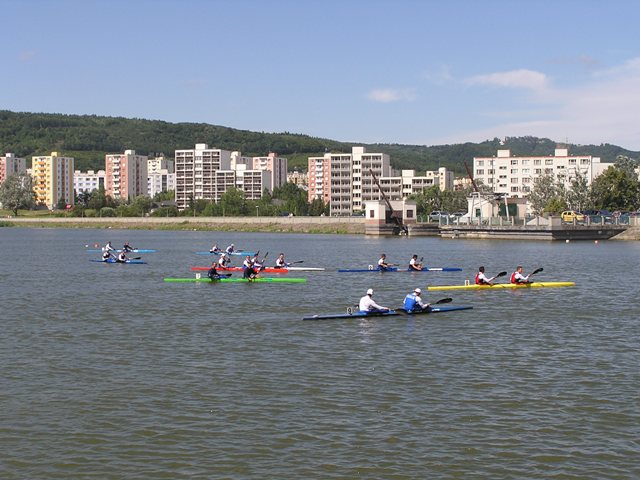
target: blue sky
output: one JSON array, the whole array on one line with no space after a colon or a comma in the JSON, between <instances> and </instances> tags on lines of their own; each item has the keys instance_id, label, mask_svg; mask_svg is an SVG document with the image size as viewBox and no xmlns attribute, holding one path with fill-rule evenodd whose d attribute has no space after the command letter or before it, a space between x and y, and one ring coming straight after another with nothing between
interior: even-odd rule
<instances>
[{"instance_id":1,"label":"blue sky","mask_svg":"<svg viewBox=\"0 0 640 480\"><path fill-rule=\"evenodd\" d=\"M15 111L106 115L180 122L200 122L253 131L299 133L353 143L396 143L426 145L483 141L497 137L531 135L580 144L610 143L640 151L640 2L629 0L438 0L321 0L182 0L76 1L0 0L2 19L0 108Z\"/></svg>"}]
</instances>

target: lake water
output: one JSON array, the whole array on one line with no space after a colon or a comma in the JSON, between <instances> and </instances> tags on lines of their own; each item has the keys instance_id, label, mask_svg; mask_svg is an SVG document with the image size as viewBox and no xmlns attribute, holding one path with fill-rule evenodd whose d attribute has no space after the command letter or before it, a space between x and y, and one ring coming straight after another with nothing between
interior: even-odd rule
<instances>
[{"instance_id":1,"label":"lake water","mask_svg":"<svg viewBox=\"0 0 640 480\"><path fill-rule=\"evenodd\" d=\"M639 244L622 242L553 243L288 234L0 228L1 368L0 479L178 479L195 478L352 479L478 478L635 479L640 477L640 330L638 308ZM354 319L304 322L302 316L344 311L372 287L378 303L398 307L407 292L431 284L459 284L473 277L479 264L491 275L522 263L527 271L543 266L538 281L576 280L577 287L527 290L428 292L428 301L452 295L455 305L472 305L475 309L415 318ZM163 282L163 277L194 277L189 266L208 265L208 257L193 254L214 243L268 252L270 261L282 250L290 261L305 260L302 265L327 267L327 272L297 272L288 275L309 278L306 284L176 284ZM383 251L391 262L406 263L415 252L430 266L462 267L464 272L439 273L343 274L336 268L373 265ZM90 262L85 246L110 240L117 247L127 240L135 246L159 250L142 256L147 265L109 265Z\"/></svg>"}]
</instances>

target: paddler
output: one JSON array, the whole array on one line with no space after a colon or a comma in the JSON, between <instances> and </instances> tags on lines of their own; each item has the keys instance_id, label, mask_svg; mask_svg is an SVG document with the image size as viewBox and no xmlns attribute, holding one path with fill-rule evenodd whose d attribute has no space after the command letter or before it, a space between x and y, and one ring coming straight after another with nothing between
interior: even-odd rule
<instances>
[{"instance_id":1,"label":"paddler","mask_svg":"<svg viewBox=\"0 0 640 480\"><path fill-rule=\"evenodd\" d=\"M117 258L117 262L121 263L125 263L129 260L128 259L125 252L123 251L121 251Z\"/></svg>"},{"instance_id":2,"label":"paddler","mask_svg":"<svg viewBox=\"0 0 640 480\"><path fill-rule=\"evenodd\" d=\"M524 268L520 265L518 265L516 269L517 270L512 273L510 280L512 284L521 284L532 283L529 279L530 275L524 276L522 272Z\"/></svg>"},{"instance_id":3,"label":"paddler","mask_svg":"<svg viewBox=\"0 0 640 480\"><path fill-rule=\"evenodd\" d=\"M126 241L123 246L122 249L122 251L127 253L133 251L134 249L131 245L130 247L129 241Z\"/></svg>"},{"instance_id":4,"label":"paddler","mask_svg":"<svg viewBox=\"0 0 640 480\"><path fill-rule=\"evenodd\" d=\"M490 278L486 277L485 272L485 268L484 266L480 266L478 272L475 277L475 284L478 285L495 285L492 281L496 278L495 276Z\"/></svg>"},{"instance_id":5,"label":"paddler","mask_svg":"<svg viewBox=\"0 0 640 480\"><path fill-rule=\"evenodd\" d=\"M386 258L386 254L383 253L378 261L378 269L384 271L388 270L391 265L392 264L387 263Z\"/></svg>"},{"instance_id":6,"label":"paddler","mask_svg":"<svg viewBox=\"0 0 640 480\"><path fill-rule=\"evenodd\" d=\"M106 262L112 258L113 258L113 254L109 251L103 251L102 255L102 259L105 263Z\"/></svg>"},{"instance_id":7,"label":"paddler","mask_svg":"<svg viewBox=\"0 0 640 480\"><path fill-rule=\"evenodd\" d=\"M247 264L246 268L243 269L243 278L250 280L252 280L256 278L258 274L259 270L254 264L253 260L248 256L247 255L247 259L249 259L249 263Z\"/></svg>"},{"instance_id":8,"label":"paddler","mask_svg":"<svg viewBox=\"0 0 640 480\"><path fill-rule=\"evenodd\" d=\"M284 253L280 253L278 257L275 262L275 268L283 269L288 267L292 264L287 262L286 262Z\"/></svg>"},{"instance_id":9,"label":"paddler","mask_svg":"<svg viewBox=\"0 0 640 480\"><path fill-rule=\"evenodd\" d=\"M233 243L232 243L226 248L225 252L230 255L231 254L235 251L235 247Z\"/></svg>"},{"instance_id":10,"label":"paddler","mask_svg":"<svg viewBox=\"0 0 640 480\"><path fill-rule=\"evenodd\" d=\"M220 276L217 271L217 267L218 265L216 261L213 261L207 275L212 281L220 279Z\"/></svg>"},{"instance_id":11,"label":"paddler","mask_svg":"<svg viewBox=\"0 0 640 480\"><path fill-rule=\"evenodd\" d=\"M421 297L421 288L416 288L413 292L406 295L403 304L403 308L408 312L421 312L425 310L430 308L430 303L424 303Z\"/></svg>"},{"instance_id":12,"label":"paddler","mask_svg":"<svg viewBox=\"0 0 640 480\"><path fill-rule=\"evenodd\" d=\"M221 250L219 248L217 243L216 243L210 248L209 252L212 253L217 254L221 252Z\"/></svg>"},{"instance_id":13,"label":"paddler","mask_svg":"<svg viewBox=\"0 0 640 480\"><path fill-rule=\"evenodd\" d=\"M115 250L112 246L111 241L108 241L107 243L102 249L103 252L108 252L115 251Z\"/></svg>"},{"instance_id":14,"label":"paddler","mask_svg":"<svg viewBox=\"0 0 640 480\"><path fill-rule=\"evenodd\" d=\"M409 270L416 271L422 271L422 266L423 268L421 261L418 260L418 258L417 254L414 254L411 259L409 263Z\"/></svg>"},{"instance_id":15,"label":"paddler","mask_svg":"<svg viewBox=\"0 0 640 480\"><path fill-rule=\"evenodd\" d=\"M361 298L359 302L359 310L365 312L384 312L389 311L389 308L378 305L372 298L373 294L373 289L369 288L367 291L366 295Z\"/></svg>"},{"instance_id":16,"label":"paddler","mask_svg":"<svg viewBox=\"0 0 640 480\"><path fill-rule=\"evenodd\" d=\"M221 268L227 268L228 263L230 262L230 258L223 253L222 253L219 258L218 263Z\"/></svg>"}]
</instances>

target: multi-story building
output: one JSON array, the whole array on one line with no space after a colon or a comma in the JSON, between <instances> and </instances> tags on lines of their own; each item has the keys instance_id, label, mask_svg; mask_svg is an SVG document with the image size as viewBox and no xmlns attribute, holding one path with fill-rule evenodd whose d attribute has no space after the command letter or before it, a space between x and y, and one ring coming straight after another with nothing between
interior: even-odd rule
<instances>
[{"instance_id":1,"label":"multi-story building","mask_svg":"<svg viewBox=\"0 0 640 480\"><path fill-rule=\"evenodd\" d=\"M148 195L152 198L159 193L174 190L176 189L176 173L170 173L168 169L160 169L148 173Z\"/></svg>"},{"instance_id":2,"label":"multi-story building","mask_svg":"<svg viewBox=\"0 0 640 480\"><path fill-rule=\"evenodd\" d=\"M401 175L397 176L381 177L379 180L382 190L389 200L399 201L405 199L411 195L423 192L424 190L435 186L439 187L441 191L453 190L453 172L447 170L446 167L441 167L436 171L426 171L424 176L417 176L415 170L401 170Z\"/></svg>"},{"instance_id":3,"label":"multi-story building","mask_svg":"<svg viewBox=\"0 0 640 480\"><path fill-rule=\"evenodd\" d=\"M74 171L73 180L74 189L76 197L80 192L91 192L105 186L106 173L103 169L96 172L93 170L89 170L86 172Z\"/></svg>"},{"instance_id":4,"label":"multi-story building","mask_svg":"<svg viewBox=\"0 0 640 480\"><path fill-rule=\"evenodd\" d=\"M324 203L330 202L331 216L349 215L364 208L364 201L379 200L379 191L373 179L371 172L378 177L389 177L391 171L389 154L380 153L367 153L365 147L358 146L353 148L351 154L333 153L325 153L323 157L308 157L308 179L309 187L308 196L309 202L315 199L322 199Z\"/></svg>"},{"instance_id":5,"label":"multi-story building","mask_svg":"<svg viewBox=\"0 0 640 480\"><path fill-rule=\"evenodd\" d=\"M0 157L0 184L3 183L7 176L15 174L26 173L26 159L17 157L12 153L6 153L4 157Z\"/></svg>"},{"instance_id":6,"label":"multi-story building","mask_svg":"<svg viewBox=\"0 0 640 480\"><path fill-rule=\"evenodd\" d=\"M58 204L63 201L68 205L74 205L74 185L73 181L74 165L74 158L58 156L58 152L52 152L50 156L36 156L32 157L32 165L31 172L33 179L33 187L35 195L35 200L37 205L44 206L51 210L57 208Z\"/></svg>"},{"instance_id":7,"label":"multi-story building","mask_svg":"<svg viewBox=\"0 0 640 480\"><path fill-rule=\"evenodd\" d=\"M147 172L150 174L159 172L165 170L169 173L174 173L174 161L163 156L159 156L154 158L149 158L147 161Z\"/></svg>"},{"instance_id":8,"label":"multi-story building","mask_svg":"<svg viewBox=\"0 0 640 480\"><path fill-rule=\"evenodd\" d=\"M280 157L275 153L271 152L267 156L261 157L253 157L253 170L261 170L269 172L271 188L278 188L287 183L287 158Z\"/></svg>"},{"instance_id":9,"label":"multi-story building","mask_svg":"<svg viewBox=\"0 0 640 480\"><path fill-rule=\"evenodd\" d=\"M265 189L271 191L273 187L271 183L272 177L271 172L267 170L257 169L250 170L243 168L245 166L238 166L235 171L236 175L236 187L244 192L246 200L258 200L262 198L262 194Z\"/></svg>"},{"instance_id":10,"label":"multi-story building","mask_svg":"<svg viewBox=\"0 0 640 480\"><path fill-rule=\"evenodd\" d=\"M115 199L132 199L140 195L146 195L148 191L147 164L148 160L147 156L137 155L134 150L125 150L124 154L109 154L105 156L105 170L106 174L105 185L106 194Z\"/></svg>"},{"instance_id":11,"label":"multi-story building","mask_svg":"<svg viewBox=\"0 0 640 480\"><path fill-rule=\"evenodd\" d=\"M176 202L179 209L184 209L188 207L192 199L205 199L217 201L229 186L235 186L235 173L231 168L231 152L219 149L210 149L207 144L196 144L194 149L182 150L175 150L176 196Z\"/></svg>"},{"instance_id":12,"label":"multi-story building","mask_svg":"<svg viewBox=\"0 0 640 480\"><path fill-rule=\"evenodd\" d=\"M303 190L308 190L309 178L307 174L294 170L296 171L291 172L287 174L287 183L293 183L299 187L305 189Z\"/></svg>"},{"instance_id":13,"label":"multi-story building","mask_svg":"<svg viewBox=\"0 0 640 480\"><path fill-rule=\"evenodd\" d=\"M600 158L587 155L569 155L567 148L555 148L555 155L518 157L510 155L510 150L498 150L496 157L474 157L473 175L475 180L491 187L495 193L505 194L511 197L525 198L533 188L534 180L544 175L552 175L555 179L564 182L570 189L572 181L579 175L585 178L589 184L612 164L600 162Z\"/></svg>"}]
</instances>

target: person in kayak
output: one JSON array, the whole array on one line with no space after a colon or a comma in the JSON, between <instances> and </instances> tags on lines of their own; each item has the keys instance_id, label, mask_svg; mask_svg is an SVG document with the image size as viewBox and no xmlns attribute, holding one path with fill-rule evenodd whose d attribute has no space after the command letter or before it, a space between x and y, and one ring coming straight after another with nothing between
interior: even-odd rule
<instances>
[{"instance_id":1,"label":"person in kayak","mask_svg":"<svg viewBox=\"0 0 640 480\"><path fill-rule=\"evenodd\" d=\"M256 253L251 260L253 266L251 267L255 270L254 271L258 273L264 269L264 262L266 259L266 257L261 261L258 256L258 253Z\"/></svg>"},{"instance_id":2,"label":"person in kayak","mask_svg":"<svg viewBox=\"0 0 640 480\"><path fill-rule=\"evenodd\" d=\"M226 254L222 253L219 258L218 263L221 268L227 268L228 265L230 261L230 259Z\"/></svg>"},{"instance_id":3,"label":"person in kayak","mask_svg":"<svg viewBox=\"0 0 640 480\"><path fill-rule=\"evenodd\" d=\"M389 308L378 305L372 298L373 294L373 289L369 288L367 291L366 295L361 298L359 302L359 310L365 312L386 312L390 310Z\"/></svg>"},{"instance_id":4,"label":"person in kayak","mask_svg":"<svg viewBox=\"0 0 640 480\"><path fill-rule=\"evenodd\" d=\"M213 261L211 266L209 270L208 271L207 275L212 281L215 280L219 280L220 276L217 271L217 267L218 265L216 261Z\"/></svg>"},{"instance_id":5,"label":"person in kayak","mask_svg":"<svg viewBox=\"0 0 640 480\"><path fill-rule=\"evenodd\" d=\"M113 258L114 258L112 253L109 251L104 251L102 254L102 260L106 262Z\"/></svg>"},{"instance_id":6,"label":"person in kayak","mask_svg":"<svg viewBox=\"0 0 640 480\"><path fill-rule=\"evenodd\" d=\"M288 267L292 264L286 262L284 253L280 253L278 257L275 262L275 268L283 269Z\"/></svg>"},{"instance_id":7,"label":"person in kayak","mask_svg":"<svg viewBox=\"0 0 640 480\"><path fill-rule=\"evenodd\" d=\"M409 270L416 271L422 271L422 264L418 259L417 255L415 254L414 254L411 259L409 263Z\"/></svg>"},{"instance_id":8,"label":"person in kayak","mask_svg":"<svg viewBox=\"0 0 640 480\"><path fill-rule=\"evenodd\" d=\"M227 254L231 254L235 251L235 247L233 243L231 243L225 250L225 251Z\"/></svg>"},{"instance_id":9,"label":"person in kayak","mask_svg":"<svg viewBox=\"0 0 640 480\"><path fill-rule=\"evenodd\" d=\"M248 254L243 261L243 263L242 268L244 269L251 268L253 264L251 257Z\"/></svg>"},{"instance_id":10,"label":"person in kayak","mask_svg":"<svg viewBox=\"0 0 640 480\"><path fill-rule=\"evenodd\" d=\"M494 277L488 278L485 274L485 268L484 266L480 266L478 272L475 277L475 284L478 285L495 285L492 281L496 278Z\"/></svg>"},{"instance_id":11,"label":"person in kayak","mask_svg":"<svg viewBox=\"0 0 640 480\"><path fill-rule=\"evenodd\" d=\"M378 269L383 271L387 271L391 265L392 264L387 263L386 258L386 254L383 253L378 261L377 266L378 264Z\"/></svg>"},{"instance_id":12,"label":"person in kayak","mask_svg":"<svg viewBox=\"0 0 640 480\"><path fill-rule=\"evenodd\" d=\"M221 252L221 250L219 248L217 243L216 243L210 248L209 252L212 253L217 254Z\"/></svg>"},{"instance_id":13,"label":"person in kayak","mask_svg":"<svg viewBox=\"0 0 640 480\"><path fill-rule=\"evenodd\" d=\"M120 263L127 263L128 259L125 252L123 251L121 251L117 258L117 262Z\"/></svg>"},{"instance_id":14,"label":"person in kayak","mask_svg":"<svg viewBox=\"0 0 640 480\"><path fill-rule=\"evenodd\" d=\"M102 249L103 252L108 252L115 251L115 250L112 246L111 241L108 241L107 243Z\"/></svg>"},{"instance_id":15,"label":"person in kayak","mask_svg":"<svg viewBox=\"0 0 640 480\"><path fill-rule=\"evenodd\" d=\"M430 303L424 303L421 297L421 288L416 288L413 292L406 295L404 299L403 308L408 312L421 312L425 310L430 308Z\"/></svg>"},{"instance_id":16,"label":"person in kayak","mask_svg":"<svg viewBox=\"0 0 640 480\"><path fill-rule=\"evenodd\" d=\"M131 246L130 245L128 241L126 241L123 246L122 249L122 251L128 253L134 250L135 249Z\"/></svg>"},{"instance_id":17,"label":"person in kayak","mask_svg":"<svg viewBox=\"0 0 640 480\"><path fill-rule=\"evenodd\" d=\"M520 264L516 269L511 275L510 282L513 284L521 284L532 283L529 279L529 275L525 276L523 275L522 270L523 272L523 268Z\"/></svg>"},{"instance_id":18,"label":"person in kayak","mask_svg":"<svg viewBox=\"0 0 640 480\"><path fill-rule=\"evenodd\" d=\"M246 257L249 261L247 265L243 270L243 278L244 278L251 281L257 277L259 272L259 266L257 269L252 259L248 256Z\"/></svg>"}]
</instances>

